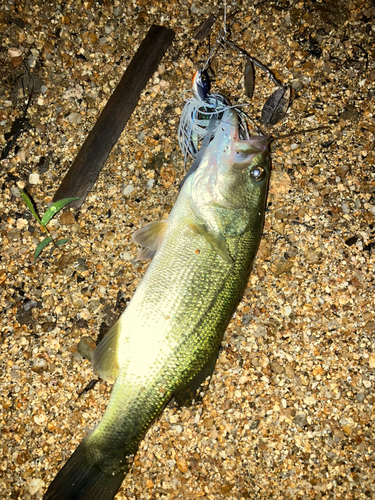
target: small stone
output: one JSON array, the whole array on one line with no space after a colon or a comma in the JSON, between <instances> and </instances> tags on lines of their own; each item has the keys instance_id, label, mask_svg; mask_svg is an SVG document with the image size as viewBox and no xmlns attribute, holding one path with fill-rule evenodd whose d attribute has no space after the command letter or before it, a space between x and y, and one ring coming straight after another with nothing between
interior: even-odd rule
<instances>
[{"instance_id":1,"label":"small stone","mask_svg":"<svg viewBox=\"0 0 375 500\"><path fill-rule=\"evenodd\" d=\"M40 373L44 372L47 368L48 365L45 359L41 358L37 358L33 363L31 367L31 370L36 373Z\"/></svg>"},{"instance_id":2,"label":"small stone","mask_svg":"<svg viewBox=\"0 0 375 500\"><path fill-rule=\"evenodd\" d=\"M362 403L364 402L365 397L363 393L357 393L356 398L357 402Z\"/></svg>"},{"instance_id":3,"label":"small stone","mask_svg":"<svg viewBox=\"0 0 375 500\"><path fill-rule=\"evenodd\" d=\"M83 308L85 309L82 309L80 313L79 312L80 318L81 318L87 321L87 320L91 318L91 314L87 308Z\"/></svg>"},{"instance_id":4,"label":"small stone","mask_svg":"<svg viewBox=\"0 0 375 500\"><path fill-rule=\"evenodd\" d=\"M12 241L18 240L20 238L20 234L21 234L19 230L12 228L8 231L8 238Z\"/></svg>"},{"instance_id":5,"label":"small stone","mask_svg":"<svg viewBox=\"0 0 375 500\"><path fill-rule=\"evenodd\" d=\"M14 186L10 188L11 194L16 198L20 198L21 196L18 188Z\"/></svg>"},{"instance_id":6,"label":"small stone","mask_svg":"<svg viewBox=\"0 0 375 500\"><path fill-rule=\"evenodd\" d=\"M88 270L88 268L86 260L83 258L78 258L77 261L78 265L76 269L78 272L82 272Z\"/></svg>"},{"instance_id":7,"label":"small stone","mask_svg":"<svg viewBox=\"0 0 375 500\"><path fill-rule=\"evenodd\" d=\"M128 195L132 193L134 190L134 186L130 185L126 185L128 186L125 186L122 192L124 195Z\"/></svg>"},{"instance_id":8,"label":"small stone","mask_svg":"<svg viewBox=\"0 0 375 500\"><path fill-rule=\"evenodd\" d=\"M22 63L23 65L23 60L22 56L18 57L15 57L10 59L10 64L13 69L15 69L21 65Z\"/></svg>"},{"instance_id":9,"label":"small stone","mask_svg":"<svg viewBox=\"0 0 375 500\"><path fill-rule=\"evenodd\" d=\"M288 213L286 209L284 208L277 210L274 214L274 215L277 220L283 220L287 218L288 217Z\"/></svg>"},{"instance_id":10,"label":"small stone","mask_svg":"<svg viewBox=\"0 0 375 500\"><path fill-rule=\"evenodd\" d=\"M308 248L305 253L305 257L307 261L313 263L317 263L320 259L320 254L316 252L313 248Z\"/></svg>"},{"instance_id":11,"label":"small stone","mask_svg":"<svg viewBox=\"0 0 375 500\"><path fill-rule=\"evenodd\" d=\"M290 271L294 264L293 261L287 260L288 259L279 258L279 259L276 264L274 271L275 276L279 276L289 271Z\"/></svg>"},{"instance_id":12,"label":"small stone","mask_svg":"<svg viewBox=\"0 0 375 500\"><path fill-rule=\"evenodd\" d=\"M270 188L269 193L275 198L281 198L291 189L292 185L291 180L289 176L286 172L280 171L274 171L271 173L270 184Z\"/></svg>"},{"instance_id":13,"label":"small stone","mask_svg":"<svg viewBox=\"0 0 375 500\"><path fill-rule=\"evenodd\" d=\"M35 415L33 419L36 424L40 426L44 425L47 420L45 413L37 413L39 414Z\"/></svg>"},{"instance_id":14,"label":"small stone","mask_svg":"<svg viewBox=\"0 0 375 500\"><path fill-rule=\"evenodd\" d=\"M76 112L73 112L69 114L68 117L69 122L73 124L77 124L81 123L82 119L82 115L81 114Z\"/></svg>"},{"instance_id":15,"label":"small stone","mask_svg":"<svg viewBox=\"0 0 375 500\"><path fill-rule=\"evenodd\" d=\"M183 458L178 458L177 461L177 468L183 473L187 472L188 468L188 465L185 459Z\"/></svg>"},{"instance_id":16,"label":"small stone","mask_svg":"<svg viewBox=\"0 0 375 500\"><path fill-rule=\"evenodd\" d=\"M285 371L286 375L290 378L293 378L295 374L294 371L290 365L289 364L285 366Z\"/></svg>"},{"instance_id":17,"label":"small stone","mask_svg":"<svg viewBox=\"0 0 375 500\"><path fill-rule=\"evenodd\" d=\"M353 429L348 425L344 425L342 428L345 433L345 434L350 435L353 433Z\"/></svg>"},{"instance_id":18,"label":"small stone","mask_svg":"<svg viewBox=\"0 0 375 500\"><path fill-rule=\"evenodd\" d=\"M22 54L21 50L17 49L19 48L13 48L13 47L8 49L8 56L9 58L13 58L20 57Z\"/></svg>"},{"instance_id":19,"label":"small stone","mask_svg":"<svg viewBox=\"0 0 375 500\"><path fill-rule=\"evenodd\" d=\"M316 378L319 375L323 375L324 373L324 371L322 367L320 366L322 365L318 365L313 369L312 373Z\"/></svg>"},{"instance_id":20,"label":"small stone","mask_svg":"<svg viewBox=\"0 0 375 500\"><path fill-rule=\"evenodd\" d=\"M347 105L347 106L344 110L339 116L339 118L343 120L352 122L356 122L360 119L361 115L361 112L353 105Z\"/></svg>"},{"instance_id":21,"label":"small stone","mask_svg":"<svg viewBox=\"0 0 375 500\"><path fill-rule=\"evenodd\" d=\"M203 421L203 426L207 429L211 429L214 423L214 419L211 417L207 418Z\"/></svg>"},{"instance_id":22,"label":"small stone","mask_svg":"<svg viewBox=\"0 0 375 500\"><path fill-rule=\"evenodd\" d=\"M297 413L294 418L294 421L298 427L303 428L307 425L307 419L306 414L305 414L301 412L299 413Z\"/></svg>"},{"instance_id":23,"label":"small stone","mask_svg":"<svg viewBox=\"0 0 375 500\"><path fill-rule=\"evenodd\" d=\"M84 358L89 360L90 361L91 361L93 353L96 347L96 345L92 338L87 336L83 336L77 345L77 350Z\"/></svg>"},{"instance_id":24,"label":"small stone","mask_svg":"<svg viewBox=\"0 0 375 500\"><path fill-rule=\"evenodd\" d=\"M253 333L254 337L259 338L266 336L267 332L267 330L266 326L259 324L258 324L255 331Z\"/></svg>"},{"instance_id":25,"label":"small stone","mask_svg":"<svg viewBox=\"0 0 375 500\"><path fill-rule=\"evenodd\" d=\"M66 225L74 224L76 222L75 219L74 215L70 210L61 214L60 219L61 224Z\"/></svg>"},{"instance_id":26,"label":"small stone","mask_svg":"<svg viewBox=\"0 0 375 500\"><path fill-rule=\"evenodd\" d=\"M39 183L40 177L38 173L33 173L29 175L29 183L33 185L35 185Z\"/></svg>"},{"instance_id":27,"label":"small stone","mask_svg":"<svg viewBox=\"0 0 375 500\"><path fill-rule=\"evenodd\" d=\"M339 429L334 429L333 432L334 440L335 442L339 442L340 440L344 438L344 436L343 432Z\"/></svg>"},{"instance_id":28,"label":"small stone","mask_svg":"<svg viewBox=\"0 0 375 500\"><path fill-rule=\"evenodd\" d=\"M371 353L369 356L368 360L370 368L375 368L375 353Z\"/></svg>"},{"instance_id":29,"label":"small stone","mask_svg":"<svg viewBox=\"0 0 375 500\"><path fill-rule=\"evenodd\" d=\"M272 252L272 245L264 238L263 238L260 243L257 255L257 259L264 260L269 260L271 256Z\"/></svg>"},{"instance_id":30,"label":"small stone","mask_svg":"<svg viewBox=\"0 0 375 500\"><path fill-rule=\"evenodd\" d=\"M270 366L271 370L275 373L279 373L277 374L283 373L284 370L283 367L276 361L272 362L271 361Z\"/></svg>"},{"instance_id":31,"label":"small stone","mask_svg":"<svg viewBox=\"0 0 375 500\"><path fill-rule=\"evenodd\" d=\"M259 425L260 424L260 420L256 419L258 420L255 420L251 423L250 428L251 430L255 430Z\"/></svg>"},{"instance_id":32,"label":"small stone","mask_svg":"<svg viewBox=\"0 0 375 500\"><path fill-rule=\"evenodd\" d=\"M64 254L58 259L57 264L57 265L60 269L64 269L68 266L74 262L75 262L76 258L75 256L68 254Z\"/></svg>"},{"instance_id":33,"label":"small stone","mask_svg":"<svg viewBox=\"0 0 375 500\"><path fill-rule=\"evenodd\" d=\"M85 305L85 301L80 297L76 298L73 298L72 302L74 306L75 307L79 309L83 308Z\"/></svg>"},{"instance_id":34,"label":"small stone","mask_svg":"<svg viewBox=\"0 0 375 500\"><path fill-rule=\"evenodd\" d=\"M76 86L68 89L62 94L63 99L67 99L74 98L79 99L83 97L83 88L82 86L77 84Z\"/></svg>"},{"instance_id":35,"label":"small stone","mask_svg":"<svg viewBox=\"0 0 375 500\"><path fill-rule=\"evenodd\" d=\"M375 331L375 322L374 320L370 320L364 325L364 329L368 332L370 333L374 333Z\"/></svg>"},{"instance_id":36,"label":"small stone","mask_svg":"<svg viewBox=\"0 0 375 500\"><path fill-rule=\"evenodd\" d=\"M288 305L283 309L283 315L287 317L289 317L292 312L292 308Z\"/></svg>"},{"instance_id":37,"label":"small stone","mask_svg":"<svg viewBox=\"0 0 375 500\"><path fill-rule=\"evenodd\" d=\"M304 398L304 402L305 404L310 406L315 404L316 402L316 398L313 396L308 396Z\"/></svg>"},{"instance_id":38,"label":"small stone","mask_svg":"<svg viewBox=\"0 0 375 500\"><path fill-rule=\"evenodd\" d=\"M36 478L34 478L30 480L29 485L29 492L31 496L35 495L40 492L45 488L45 483L42 479Z\"/></svg>"},{"instance_id":39,"label":"small stone","mask_svg":"<svg viewBox=\"0 0 375 500\"><path fill-rule=\"evenodd\" d=\"M285 227L285 222L277 221L272 225L272 227L277 233L282 234L284 233Z\"/></svg>"},{"instance_id":40,"label":"small stone","mask_svg":"<svg viewBox=\"0 0 375 500\"><path fill-rule=\"evenodd\" d=\"M235 485L231 484L228 483L222 486L221 487L221 491L223 494L227 494L231 491L234 486Z\"/></svg>"}]
</instances>

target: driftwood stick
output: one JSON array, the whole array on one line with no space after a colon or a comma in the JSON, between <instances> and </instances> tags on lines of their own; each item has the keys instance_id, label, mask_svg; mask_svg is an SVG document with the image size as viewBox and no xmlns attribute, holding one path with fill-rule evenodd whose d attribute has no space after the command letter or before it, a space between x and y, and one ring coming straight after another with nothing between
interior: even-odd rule
<instances>
[{"instance_id":1,"label":"driftwood stick","mask_svg":"<svg viewBox=\"0 0 375 500\"><path fill-rule=\"evenodd\" d=\"M76 208L81 206L87 194L92 188L96 181L100 171L128 121L138 102L141 92L152 75L157 69L159 62L174 38L174 31L157 25L152 25L146 37L142 42L120 81L100 115L96 123L83 144L74 161L54 196L54 201L69 197L77 197L81 198L69 205Z\"/></svg>"}]
</instances>

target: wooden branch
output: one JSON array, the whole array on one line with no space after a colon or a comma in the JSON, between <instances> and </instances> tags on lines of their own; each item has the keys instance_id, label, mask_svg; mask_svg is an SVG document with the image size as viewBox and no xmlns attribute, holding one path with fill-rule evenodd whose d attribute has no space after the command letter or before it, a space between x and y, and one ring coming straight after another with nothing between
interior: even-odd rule
<instances>
[{"instance_id":1,"label":"wooden branch","mask_svg":"<svg viewBox=\"0 0 375 500\"><path fill-rule=\"evenodd\" d=\"M79 197L80 199L74 202L69 206L79 208L95 183L100 171L128 121L138 102L141 92L152 75L157 69L159 62L174 38L174 32L164 27L152 25L147 35L141 44L112 95L100 115L96 123L83 144L74 161L54 196L54 201L69 197Z\"/></svg>"}]
</instances>

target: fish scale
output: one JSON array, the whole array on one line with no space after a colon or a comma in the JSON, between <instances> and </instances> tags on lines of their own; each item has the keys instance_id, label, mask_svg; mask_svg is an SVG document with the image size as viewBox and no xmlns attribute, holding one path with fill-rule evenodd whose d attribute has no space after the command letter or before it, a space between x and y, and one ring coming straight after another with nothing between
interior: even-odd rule
<instances>
[{"instance_id":1,"label":"fish scale","mask_svg":"<svg viewBox=\"0 0 375 500\"><path fill-rule=\"evenodd\" d=\"M212 141L208 147L197 170L188 177L167 221L149 224L135 233L134 240L147 246L154 257L126 310L95 351L93 359L94 368L104 379L116 381L105 413L97 428L85 438L52 483L44 500L110 500L116 494L140 442L152 423L174 394L177 401L184 402L193 397L198 386L213 371L222 337L247 284L252 264L261 236L270 165L267 137L256 137L245 140L239 140L237 111L231 109L226 111Z\"/></svg>"}]
</instances>

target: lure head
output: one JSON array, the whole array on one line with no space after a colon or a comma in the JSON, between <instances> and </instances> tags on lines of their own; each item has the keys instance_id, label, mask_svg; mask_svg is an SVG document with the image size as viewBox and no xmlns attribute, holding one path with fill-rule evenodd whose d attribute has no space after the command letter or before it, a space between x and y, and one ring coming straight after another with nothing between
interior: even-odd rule
<instances>
[{"instance_id":1,"label":"lure head","mask_svg":"<svg viewBox=\"0 0 375 500\"><path fill-rule=\"evenodd\" d=\"M208 76L206 71L202 70L197 70L193 76L192 81L192 91L195 98L199 100L204 101L208 95L210 84L209 86L209 81Z\"/></svg>"},{"instance_id":2,"label":"lure head","mask_svg":"<svg viewBox=\"0 0 375 500\"><path fill-rule=\"evenodd\" d=\"M269 151L270 136L256 136L242 141L239 136L238 119L237 111L231 108L225 111L221 121L217 128L214 138L208 147L200 164L191 182L191 194L195 210L209 225L217 230L223 235L236 235L246 230L254 216L258 218L263 216L271 165Z\"/></svg>"}]
</instances>

